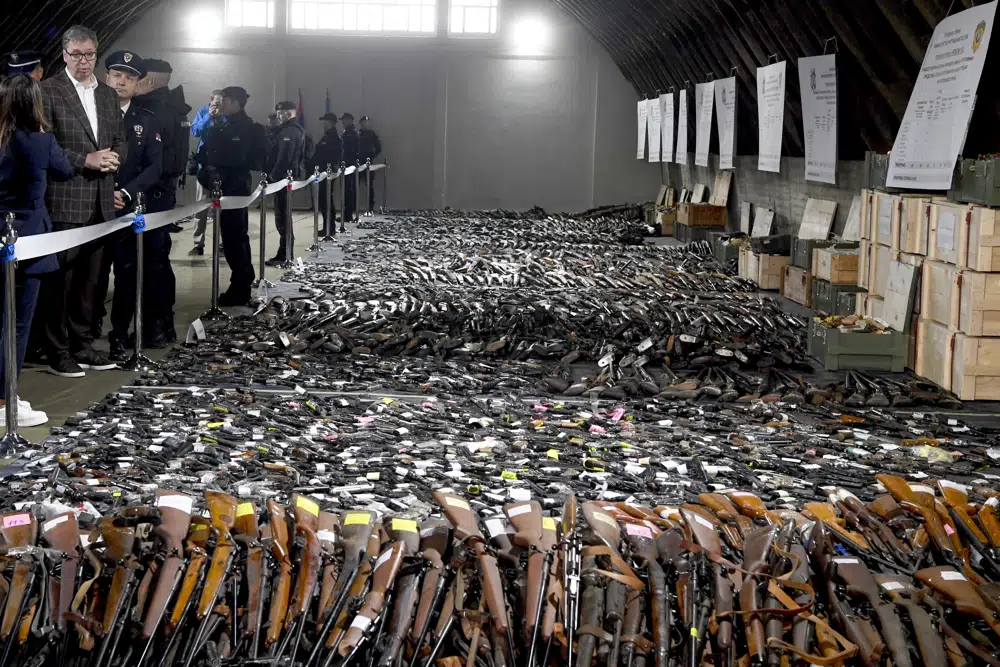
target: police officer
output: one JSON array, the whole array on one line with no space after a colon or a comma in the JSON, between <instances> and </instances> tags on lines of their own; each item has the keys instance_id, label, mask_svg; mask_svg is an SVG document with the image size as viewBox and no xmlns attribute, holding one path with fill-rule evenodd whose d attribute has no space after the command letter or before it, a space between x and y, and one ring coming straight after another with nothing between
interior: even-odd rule
<instances>
[{"instance_id":1,"label":"police officer","mask_svg":"<svg viewBox=\"0 0 1000 667\"><path fill-rule=\"evenodd\" d=\"M342 138L344 163L349 167L354 166L360 159L360 136L354 124L354 116L350 113L345 113L340 117L344 127ZM355 217L355 205L357 182L357 173L345 177L344 181L345 197L346 202L343 217L343 221L353 221Z\"/></svg>"},{"instance_id":2,"label":"police officer","mask_svg":"<svg viewBox=\"0 0 1000 667\"><path fill-rule=\"evenodd\" d=\"M270 168L269 179L271 183L286 179L289 169L296 179L302 178L301 167L305 142L305 130L298 124L296 104L290 101L283 101L276 104L275 110L279 124L275 138L274 161ZM275 225L279 234L279 245L276 255L265 263L269 266L274 266L290 260L294 256L293 247L286 247L286 231L294 242L293 222L288 215L288 190L282 189L276 193L274 206Z\"/></svg>"},{"instance_id":3,"label":"police officer","mask_svg":"<svg viewBox=\"0 0 1000 667\"><path fill-rule=\"evenodd\" d=\"M121 166L116 177L115 208L120 216L134 211L137 196L142 194L145 199L160 180L162 168L162 138L153 112L139 105L135 100L139 81L146 74L144 61L135 53L128 51L118 51L105 58L106 83L116 91L122 111L128 150L125 162ZM136 286L136 240L131 228L110 235L103 257L97 303L103 307L108 286L110 267L114 265L115 285L111 315L112 328L108 335L111 361L125 361L129 344L128 332L133 322ZM157 276L150 274L144 285L145 303L155 306L153 287ZM162 332L150 332L144 344L153 347L162 347L166 345Z\"/></svg>"},{"instance_id":4,"label":"police officer","mask_svg":"<svg viewBox=\"0 0 1000 667\"><path fill-rule=\"evenodd\" d=\"M366 115L360 119L359 145L360 143L360 162L364 165L368 159L374 164L376 158L382 153L382 147L379 135L370 126L370 117ZM368 208L369 211L374 211L375 205L375 199L374 176L370 171L365 171L364 176L367 186L369 203Z\"/></svg>"},{"instance_id":5,"label":"police officer","mask_svg":"<svg viewBox=\"0 0 1000 667\"><path fill-rule=\"evenodd\" d=\"M42 63L42 56L41 52L35 51L18 51L8 55L6 73L9 78L18 75L24 75L28 76L36 81L40 82L44 75L44 69Z\"/></svg>"},{"instance_id":6,"label":"police officer","mask_svg":"<svg viewBox=\"0 0 1000 667\"><path fill-rule=\"evenodd\" d=\"M216 179L220 180L223 195L248 196L251 192L251 169L263 164L266 158L267 142L263 128L255 123L244 111L249 95L243 87L232 86L222 89L221 113L226 119L226 123L213 125L205 135L199 162L203 165L197 177L204 188L211 190ZM230 285L226 291L219 295L219 304L223 306L247 305L251 295L251 286L255 276L250 249L248 209L221 210L220 227L225 258L231 269Z\"/></svg>"},{"instance_id":7,"label":"police officer","mask_svg":"<svg viewBox=\"0 0 1000 667\"><path fill-rule=\"evenodd\" d=\"M324 122L324 135L316 145L312 161L308 166L310 172L317 166L322 172L329 164L335 171L343 159L343 144L337 128L338 118L335 113L329 112L319 119ZM320 210L323 217L326 234L330 234L330 229L336 227L336 207L333 201L332 210L328 211L328 198L320 195Z\"/></svg>"},{"instance_id":8,"label":"police officer","mask_svg":"<svg viewBox=\"0 0 1000 667\"><path fill-rule=\"evenodd\" d=\"M183 87L168 88L173 69L168 61L155 59L146 59L147 75L139 82L141 95L135 100L155 112L160 130L163 147L161 179L148 195L147 212L171 211L176 205L179 180L185 174L190 144L190 124L188 117L192 109L185 101ZM176 226L151 231L144 240L150 259L146 269L158 291L152 307L147 309L148 324L144 323L144 332L162 330L167 341L174 342L176 338L173 322L173 309L175 298L175 278L169 259L172 242L169 234L181 230Z\"/></svg>"}]
</instances>

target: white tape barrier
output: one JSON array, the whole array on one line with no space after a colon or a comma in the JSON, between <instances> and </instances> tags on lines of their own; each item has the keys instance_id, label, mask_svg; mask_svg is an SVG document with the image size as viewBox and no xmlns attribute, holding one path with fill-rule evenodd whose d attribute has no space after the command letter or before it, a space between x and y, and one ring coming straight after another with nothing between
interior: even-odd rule
<instances>
[{"instance_id":1,"label":"white tape barrier","mask_svg":"<svg viewBox=\"0 0 1000 667\"><path fill-rule=\"evenodd\" d=\"M370 166L369 170L373 172L379 171L387 167L387 165L385 164L374 164Z\"/></svg>"},{"instance_id":2,"label":"white tape barrier","mask_svg":"<svg viewBox=\"0 0 1000 667\"><path fill-rule=\"evenodd\" d=\"M62 252L96 240L132 225L134 214L130 214L104 223L38 235L20 237L15 244L15 258L20 262ZM146 231L152 231L181 221L211 207L211 200L203 199L195 203L163 212L145 214ZM270 184L265 188L258 187L250 196L225 196L221 198L220 205L223 210L233 210L247 208L262 196L268 196L288 187L288 179ZM292 182L292 190L302 189L316 180L312 177L303 181ZM342 175L349 175L355 172L356 167L349 167L341 174L340 170L328 177L334 180ZM329 175L325 172L320 172L319 181L325 180ZM373 169L386 165L373 165Z\"/></svg>"}]
</instances>

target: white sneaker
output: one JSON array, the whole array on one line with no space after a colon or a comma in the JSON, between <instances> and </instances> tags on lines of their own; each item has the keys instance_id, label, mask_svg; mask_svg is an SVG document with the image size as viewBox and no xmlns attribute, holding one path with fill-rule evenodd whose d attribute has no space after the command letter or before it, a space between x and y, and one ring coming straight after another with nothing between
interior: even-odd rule
<instances>
[{"instance_id":1,"label":"white sneaker","mask_svg":"<svg viewBox=\"0 0 1000 667\"><path fill-rule=\"evenodd\" d=\"M32 427L44 424L49 420L45 412L32 409L28 402L18 399L18 427ZM6 427L6 410L0 407L0 427Z\"/></svg>"}]
</instances>

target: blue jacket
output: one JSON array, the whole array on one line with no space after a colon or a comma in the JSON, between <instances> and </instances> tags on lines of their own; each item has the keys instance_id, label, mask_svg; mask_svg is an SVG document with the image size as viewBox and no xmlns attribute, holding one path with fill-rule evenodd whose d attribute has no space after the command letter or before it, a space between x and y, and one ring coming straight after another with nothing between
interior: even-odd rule
<instances>
[{"instance_id":1,"label":"blue jacket","mask_svg":"<svg viewBox=\"0 0 1000 667\"><path fill-rule=\"evenodd\" d=\"M210 105L207 104L198 109L195 118L191 124L191 135L197 137L203 137L199 143L198 149L200 149L204 142L203 138L207 131L212 125L212 117L209 112ZM220 116L221 122L225 122L226 118Z\"/></svg>"},{"instance_id":2,"label":"blue jacket","mask_svg":"<svg viewBox=\"0 0 1000 667\"><path fill-rule=\"evenodd\" d=\"M70 181L74 174L74 170L53 134L27 132L18 128L10 138L6 145L0 148L0 217L7 212L15 212L15 228L19 236L28 236L52 232L52 224L45 202L47 180L58 182ZM55 255L50 255L19 263L21 269L30 274L51 272L59 268Z\"/></svg>"}]
</instances>

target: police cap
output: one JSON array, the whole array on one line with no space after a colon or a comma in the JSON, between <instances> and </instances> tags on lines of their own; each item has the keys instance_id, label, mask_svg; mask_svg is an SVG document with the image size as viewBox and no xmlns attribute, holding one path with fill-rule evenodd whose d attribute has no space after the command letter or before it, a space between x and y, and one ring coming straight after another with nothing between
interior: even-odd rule
<instances>
[{"instance_id":1,"label":"police cap","mask_svg":"<svg viewBox=\"0 0 1000 667\"><path fill-rule=\"evenodd\" d=\"M147 73L147 63L141 57L134 53L129 51L116 51L108 56L105 60L105 67L109 70L117 70L129 73L141 78L145 77Z\"/></svg>"},{"instance_id":2,"label":"police cap","mask_svg":"<svg viewBox=\"0 0 1000 667\"><path fill-rule=\"evenodd\" d=\"M31 73L35 68L41 65L42 53L38 51L17 51L9 54L7 58L6 71L8 76L15 76L20 74L27 75Z\"/></svg>"},{"instance_id":3,"label":"police cap","mask_svg":"<svg viewBox=\"0 0 1000 667\"><path fill-rule=\"evenodd\" d=\"M164 73L168 74L172 73L172 68L168 61L156 59L147 59L145 62L147 72L152 73Z\"/></svg>"},{"instance_id":4,"label":"police cap","mask_svg":"<svg viewBox=\"0 0 1000 667\"><path fill-rule=\"evenodd\" d=\"M337 114L333 112L327 112L318 119L322 121L327 121L336 122L340 119Z\"/></svg>"},{"instance_id":5,"label":"police cap","mask_svg":"<svg viewBox=\"0 0 1000 667\"><path fill-rule=\"evenodd\" d=\"M370 117L367 115L365 115L360 118L360 122L366 122L370 121Z\"/></svg>"},{"instance_id":6,"label":"police cap","mask_svg":"<svg viewBox=\"0 0 1000 667\"><path fill-rule=\"evenodd\" d=\"M275 111L281 111L296 110L297 106L294 102L290 101L280 101L275 106Z\"/></svg>"},{"instance_id":7,"label":"police cap","mask_svg":"<svg viewBox=\"0 0 1000 667\"><path fill-rule=\"evenodd\" d=\"M223 98L227 98L239 101L244 105L250 96L244 88L237 86L230 86L222 89L222 94Z\"/></svg>"},{"instance_id":8,"label":"police cap","mask_svg":"<svg viewBox=\"0 0 1000 667\"><path fill-rule=\"evenodd\" d=\"M354 120L354 117L352 113L347 112L343 114L342 113L341 119L347 119Z\"/></svg>"}]
</instances>

